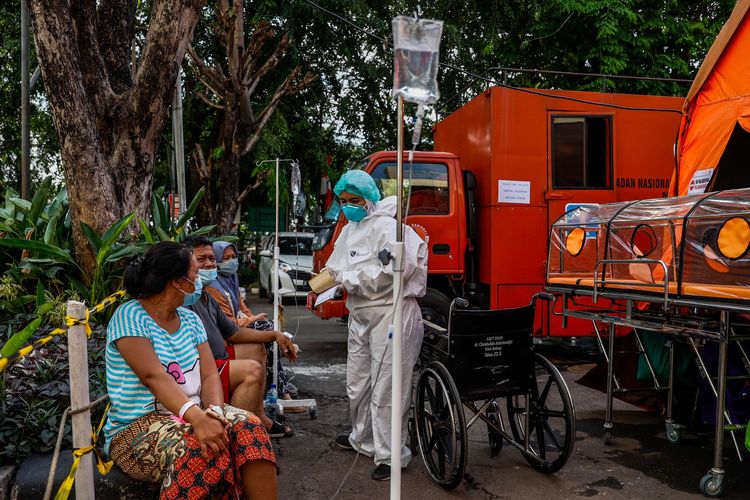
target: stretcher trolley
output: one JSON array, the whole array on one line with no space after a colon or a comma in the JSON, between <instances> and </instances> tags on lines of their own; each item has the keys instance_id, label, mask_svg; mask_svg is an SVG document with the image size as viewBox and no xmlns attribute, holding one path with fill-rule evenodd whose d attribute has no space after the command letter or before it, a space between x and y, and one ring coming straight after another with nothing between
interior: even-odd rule
<instances>
[{"instance_id":1,"label":"stretcher trolley","mask_svg":"<svg viewBox=\"0 0 750 500\"><path fill-rule=\"evenodd\" d=\"M412 449L418 447L431 478L446 489L455 488L463 479L468 450L468 429L480 420L486 424L489 446L493 455L499 454L504 440L519 449L531 466L544 473L554 473L563 466L571 453L575 437L575 411L568 388L560 373L551 362L533 350L532 333L537 298L554 299L550 294L536 294L530 305L512 309L490 310L469 310L467 300L457 298L451 304L447 329L425 321L425 334L419 362L412 417L409 422ZM470 410L471 416L465 415L464 408Z\"/></svg>"},{"instance_id":2,"label":"stretcher trolley","mask_svg":"<svg viewBox=\"0 0 750 500\"><path fill-rule=\"evenodd\" d=\"M552 226L547 271L547 290L561 297L556 312L564 317L591 320L607 364L607 397L604 436L606 442L613 438L612 399L614 392L629 390L621 387L614 371L616 328L631 328L654 380L654 389L667 391L666 430L668 440L674 443L680 440L681 427L672 419L675 343L684 341L695 354L701 376L708 382L716 402L716 422L713 466L700 481L700 490L708 497L722 495L724 480L722 451L725 432L729 432L738 455L742 461L740 432L746 422L734 422L726 409L727 373L727 353L730 345L740 353L747 373L730 379L750 379L750 362L744 342L750 337L750 188L670 198L654 199L578 208L564 215ZM639 335L645 329L663 334L669 350L669 373L667 385L660 384ZM709 373L701 348L708 342L718 342L718 360L716 373Z\"/></svg>"}]
</instances>

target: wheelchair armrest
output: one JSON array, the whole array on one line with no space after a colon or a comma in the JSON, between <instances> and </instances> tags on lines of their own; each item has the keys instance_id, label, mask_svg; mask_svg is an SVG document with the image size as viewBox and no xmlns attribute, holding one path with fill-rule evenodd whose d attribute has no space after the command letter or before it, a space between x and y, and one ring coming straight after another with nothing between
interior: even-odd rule
<instances>
[{"instance_id":1,"label":"wheelchair armrest","mask_svg":"<svg viewBox=\"0 0 750 500\"><path fill-rule=\"evenodd\" d=\"M423 319L423 324L425 325L426 329L429 329L437 333L443 334L444 335L448 333L447 329L440 326L429 321Z\"/></svg>"}]
</instances>

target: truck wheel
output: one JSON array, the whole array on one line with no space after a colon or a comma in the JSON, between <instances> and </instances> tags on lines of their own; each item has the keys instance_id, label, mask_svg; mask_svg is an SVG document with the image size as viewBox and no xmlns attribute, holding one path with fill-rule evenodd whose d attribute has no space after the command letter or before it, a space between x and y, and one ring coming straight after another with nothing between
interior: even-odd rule
<instances>
[{"instance_id":1,"label":"truck wheel","mask_svg":"<svg viewBox=\"0 0 750 500\"><path fill-rule=\"evenodd\" d=\"M451 301L448 296L434 288L427 288L425 296L418 299L423 319L440 326L447 328L448 320L450 309Z\"/></svg>"}]
</instances>

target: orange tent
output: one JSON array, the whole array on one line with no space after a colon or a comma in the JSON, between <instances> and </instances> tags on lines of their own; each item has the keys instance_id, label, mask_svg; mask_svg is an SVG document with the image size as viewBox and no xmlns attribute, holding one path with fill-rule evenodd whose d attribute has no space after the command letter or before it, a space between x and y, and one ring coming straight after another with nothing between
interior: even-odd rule
<instances>
[{"instance_id":1,"label":"orange tent","mask_svg":"<svg viewBox=\"0 0 750 500\"><path fill-rule=\"evenodd\" d=\"M750 0L739 0L704 60L685 100L677 147L677 168L671 184L671 195L682 195L750 186L750 91Z\"/></svg>"}]
</instances>

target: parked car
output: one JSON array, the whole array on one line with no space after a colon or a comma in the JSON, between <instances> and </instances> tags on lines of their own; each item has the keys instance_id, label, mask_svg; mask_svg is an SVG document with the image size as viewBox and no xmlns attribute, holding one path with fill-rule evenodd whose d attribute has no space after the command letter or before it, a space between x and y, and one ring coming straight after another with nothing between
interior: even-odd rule
<instances>
[{"instance_id":1,"label":"parked car","mask_svg":"<svg viewBox=\"0 0 750 500\"><path fill-rule=\"evenodd\" d=\"M312 247L314 234L303 232L280 232L279 237L279 292L282 297L305 297L310 290L308 281L311 277L312 269L312 258L313 252ZM262 299L268 297L273 302L273 263L274 235L270 235L263 240L261 246L259 269L259 294Z\"/></svg>"}]
</instances>

